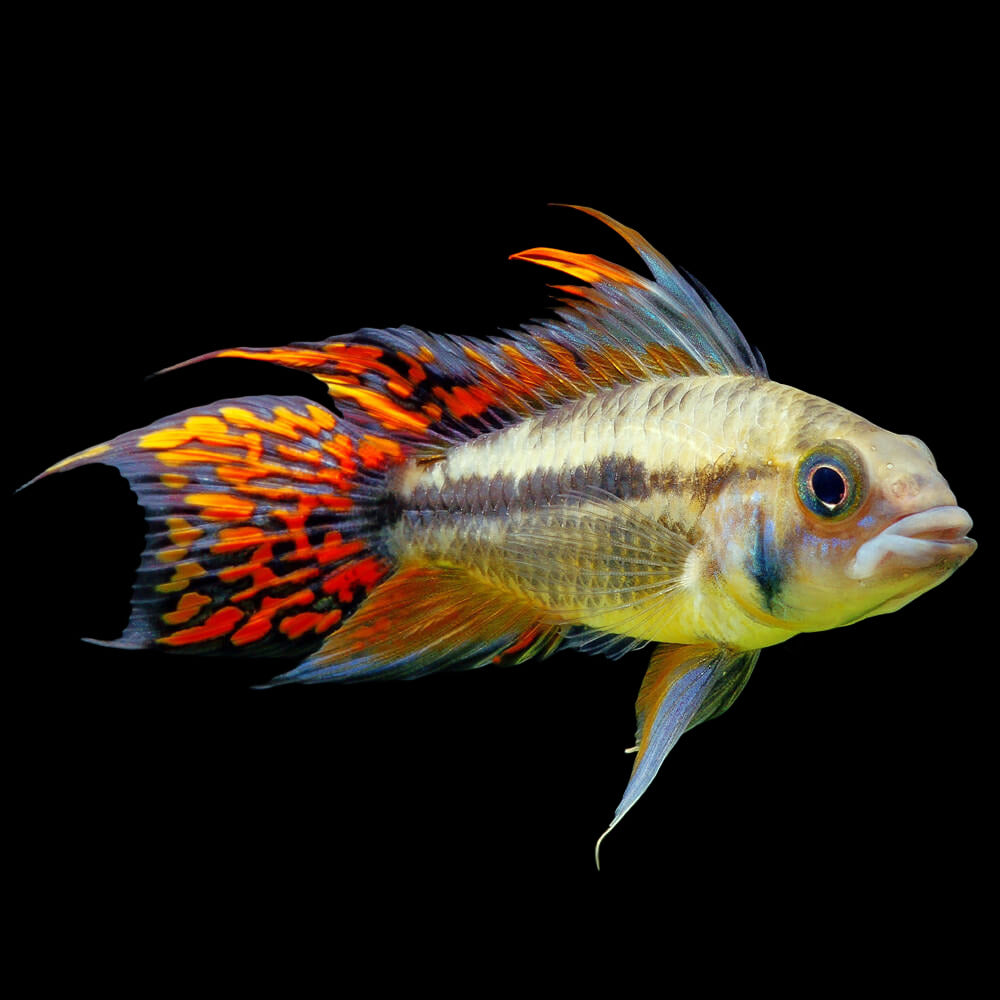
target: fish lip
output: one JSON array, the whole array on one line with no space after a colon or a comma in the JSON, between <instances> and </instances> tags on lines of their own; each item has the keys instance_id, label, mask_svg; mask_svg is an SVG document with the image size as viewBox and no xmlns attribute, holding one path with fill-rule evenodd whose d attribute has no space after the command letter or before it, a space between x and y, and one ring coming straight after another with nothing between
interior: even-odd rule
<instances>
[{"instance_id":1,"label":"fish lip","mask_svg":"<svg viewBox=\"0 0 1000 1000\"><path fill-rule=\"evenodd\" d=\"M888 526L881 534L888 535L895 535L932 541L949 542L959 541L967 538L967 534L974 524L968 512L957 506L949 505L936 507L905 516Z\"/></svg>"},{"instance_id":2,"label":"fish lip","mask_svg":"<svg viewBox=\"0 0 1000 1000\"><path fill-rule=\"evenodd\" d=\"M969 514L961 507L948 505L935 507L902 517L860 546L847 570L847 575L856 580L868 579L881 570L920 570L943 564L958 565L970 556L978 544L967 535L973 523Z\"/></svg>"}]
</instances>

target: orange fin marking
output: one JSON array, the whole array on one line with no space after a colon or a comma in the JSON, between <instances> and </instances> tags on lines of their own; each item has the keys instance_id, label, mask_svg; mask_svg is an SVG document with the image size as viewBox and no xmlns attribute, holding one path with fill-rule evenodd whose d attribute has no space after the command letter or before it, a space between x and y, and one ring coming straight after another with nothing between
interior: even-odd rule
<instances>
[{"instance_id":1,"label":"orange fin marking","mask_svg":"<svg viewBox=\"0 0 1000 1000\"><path fill-rule=\"evenodd\" d=\"M188 548L184 546L174 546L159 550L154 554L157 561L168 563L175 562L187 556Z\"/></svg>"},{"instance_id":2,"label":"orange fin marking","mask_svg":"<svg viewBox=\"0 0 1000 1000\"><path fill-rule=\"evenodd\" d=\"M427 376L426 371L419 361L402 351L398 351L397 355L408 365L407 374L410 383L414 386L426 380ZM434 360L432 358L424 360Z\"/></svg>"},{"instance_id":3,"label":"orange fin marking","mask_svg":"<svg viewBox=\"0 0 1000 1000\"><path fill-rule=\"evenodd\" d=\"M279 626L280 630L290 638L294 639L298 638L311 630L320 635L327 631L339 622L342 617L341 609L336 609L326 614L315 612L305 612L295 615L290 615L284 618Z\"/></svg>"},{"instance_id":4,"label":"orange fin marking","mask_svg":"<svg viewBox=\"0 0 1000 1000\"><path fill-rule=\"evenodd\" d=\"M509 259L516 260L524 260L561 271L592 285L605 279L625 285L642 286L642 280L632 272L625 268L590 254L581 254L544 247L538 247L512 254Z\"/></svg>"},{"instance_id":5,"label":"orange fin marking","mask_svg":"<svg viewBox=\"0 0 1000 1000\"><path fill-rule=\"evenodd\" d=\"M157 638L157 642L171 646L180 646L203 642L222 637L229 633L244 616L244 612L231 606L227 606L213 613L202 625L177 631L168 636Z\"/></svg>"},{"instance_id":6,"label":"orange fin marking","mask_svg":"<svg viewBox=\"0 0 1000 1000\"><path fill-rule=\"evenodd\" d=\"M384 349L376 345L341 341L336 341L325 344L323 349L329 355L334 355L339 366L351 361L358 365L360 370L373 367L380 357L384 356ZM392 370L383 365L387 372Z\"/></svg>"},{"instance_id":7,"label":"orange fin marking","mask_svg":"<svg viewBox=\"0 0 1000 1000\"><path fill-rule=\"evenodd\" d=\"M628 378L637 380L641 378L643 373L642 368L637 362L635 358L623 349L608 346L599 351L584 350L582 353L584 358L595 371L601 372L612 381L620 381L622 373Z\"/></svg>"},{"instance_id":8,"label":"orange fin marking","mask_svg":"<svg viewBox=\"0 0 1000 1000\"><path fill-rule=\"evenodd\" d=\"M294 583L300 583L318 576L320 571L315 567L310 566L284 574L276 574L265 566L255 569L252 574L253 584L252 586L232 596L232 601L239 602L255 596L262 590Z\"/></svg>"},{"instance_id":9,"label":"orange fin marking","mask_svg":"<svg viewBox=\"0 0 1000 1000\"><path fill-rule=\"evenodd\" d=\"M339 382L335 376L319 376L327 386L330 393L336 398L351 398L387 430L401 430L405 429L423 431L429 426L430 422L422 413L406 410L378 391L360 386L349 385Z\"/></svg>"},{"instance_id":10,"label":"orange fin marking","mask_svg":"<svg viewBox=\"0 0 1000 1000\"><path fill-rule=\"evenodd\" d=\"M315 557L320 565L340 561L365 549L366 545L360 538L347 542L343 541L340 532L332 531L327 533L322 544L315 549Z\"/></svg>"},{"instance_id":11,"label":"orange fin marking","mask_svg":"<svg viewBox=\"0 0 1000 1000\"><path fill-rule=\"evenodd\" d=\"M288 597L279 599L265 597L262 602L261 607L230 639L233 645L240 646L259 640L271 630L273 617L279 611L291 607L310 604L314 602L315 596L311 589L304 589L294 593Z\"/></svg>"},{"instance_id":12,"label":"orange fin marking","mask_svg":"<svg viewBox=\"0 0 1000 1000\"><path fill-rule=\"evenodd\" d=\"M200 564L192 560L181 562L175 566L172 582L184 580L190 580L205 575L206 571Z\"/></svg>"},{"instance_id":13,"label":"orange fin marking","mask_svg":"<svg viewBox=\"0 0 1000 1000\"><path fill-rule=\"evenodd\" d=\"M201 507L200 516L208 520L244 520L250 517L256 508L255 503L228 494L218 493L204 493L186 495L184 501L193 506Z\"/></svg>"},{"instance_id":14,"label":"orange fin marking","mask_svg":"<svg viewBox=\"0 0 1000 1000\"><path fill-rule=\"evenodd\" d=\"M288 459L305 462L309 464L318 466L322 465L322 457L318 449L311 449L307 451L290 446L282 445L278 445L277 450L280 455Z\"/></svg>"},{"instance_id":15,"label":"orange fin marking","mask_svg":"<svg viewBox=\"0 0 1000 1000\"><path fill-rule=\"evenodd\" d=\"M233 358L270 361L294 368L312 368L321 366L329 363L329 357L320 350L298 349L290 348L260 349L224 349L205 357Z\"/></svg>"},{"instance_id":16,"label":"orange fin marking","mask_svg":"<svg viewBox=\"0 0 1000 1000\"><path fill-rule=\"evenodd\" d=\"M268 535L268 540L253 552L248 562L220 569L217 575L220 580L227 583L236 581L257 571L266 566L273 558L272 545L274 540Z\"/></svg>"},{"instance_id":17,"label":"orange fin marking","mask_svg":"<svg viewBox=\"0 0 1000 1000\"><path fill-rule=\"evenodd\" d=\"M566 374L568 380L573 384L579 385L585 382L586 377L580 368L572 352L567 348L549 339L539 339L539 344L556 362L558 368Z\"/></svg>"},{"instance_id":18,"label":"orange fin marking","mask_svg":"<svg viewBox=\"0 0 1000 1000\"><path fill-rule=\"evenodd\" d=\"M558 399L572 398L580 394L580 390L557 377L524 355L518 346L512 343L501 343L500 349L513 365L517 377L509 380L512 392L523 394L526 388L545 397L553 396Z\"/></svg>"},{"instance_id":19,"label":"orange fin marking","mask_svg":"<svg viewBox=\"0 0 1000 1000\"><path fill-rule=\"evenodd\" d=\"M536 624L528 628L519 636L515 642L493 658L495 663L499 663L529 648L539 636L543 630L541 625Z\"/></svg>"},{"instance_id":20,"label":"orange fin marking","mask_svg":"<svg viewBox=\"0 0 1000 1000\"><path fill-rule=\"evenodd\" d=\"M383 559L374 556L348 563L341 569L327 577L323 582L322 589L325 593L335 595L344 602L354 599L356 591L369 592L390 570Z\"/></svg>"},{"instance_id":21,"label":"orange fin marking","mask_svg":"<svg viewBox=\"0 0 1000 1000\"><path fill-rule=\"evenodd\" d=\"M170 539L175 545L182 546L189 545L205 534L203 530L193 526L185 519L181 517L167 517L165 521Z\"/></svg>"},{"instance_id":22,"label":"orange fin marking","mask_svg":"<svg viewBox=\"0 0 1000 1000\"><path fill-rule=\"evenodd\" d=\"M163 614L162 618L165 623L171 625L183 625L196 615L206 605L211 604L212 599L206 595L195 592L187 592L181 596L174 611Z\"/></svg>"},{"instance_id":23,"label":"orange fin marking","mask_svg":"<svg viewBox=\"0 0 1000 1000\"><path fill-rule=\"evenodd\" d=\"M223 528L219 531L217 536L220 540L211 546L211 552L218 554L227 553L259 544L267 535L262 529L250 526Z\"/></svg>"},{"instance_id":24,"label":"orange fin marking","mask_svg":"<svg viewBox=\"0 0 1000 1000\"><path fill-rule=\"evenodd\" d=\"M180 428L167 428L154 431L139 439L137 443L139 448L162 449L171 449L186 444L192 440L193 435L182 427Z\"/></svg>"},{"instance_id":25,"label":"orange fin marking","mask_svg":"<svg viewBox=\"0 0 1000 1000\"><path fill-rule=\"evenodd\" d=\"M647 348L646 353L652 362L662 370L665 375L673 375L684 374L699 370L698 362L686 351L679 347L668 347L651 343Z\"/></svg>"},{"instance_id":26,"label":"orange fin marking","mask_svg":"<svg viewBox=\"0 0 1000 1000\"><path fill-rule=\"evenodd\" d=\"M363 465L370 469L384 469L390 464L398 463L402 457L402 449L398 442L388 438L372 435L364 435L358 445L357 453Z\"/></svg>"},{"instance_id":27,"label":"orange fin marking","mask_svg":"<svg viewBox=\"0 0 1000 1000\"><path fill-rule=\"evenodd\" d=\"M458 419L468 416L479 416L488 409L495 400L494 396L485 390L475 386L465 387L457 384L450 391L441 386L436 386L433 391L435 395L444 402L451 414Z\"/></svg>"}]
</instances>

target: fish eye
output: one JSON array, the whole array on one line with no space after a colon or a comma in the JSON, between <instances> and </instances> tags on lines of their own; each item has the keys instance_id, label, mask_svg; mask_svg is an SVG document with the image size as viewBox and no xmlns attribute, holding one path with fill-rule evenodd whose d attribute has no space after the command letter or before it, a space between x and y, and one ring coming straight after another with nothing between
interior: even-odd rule
<instances>
[{"instance_id":1,"label":"fish eye","mask_svg":"<svg viewBox=\"0 0 1000 1000\"><path fill-rule=\"evenodd\" d=\"M861 501L864 486L860 462L855 454L839 444L828 443L806 455L800 463L797 473L797 491L801 502L806 509L819 516L828 519L841 518L853 512Z\"/></svg>"},{"instance_id":2,"label":"fish eye","mask_svg":"<svg viewBox=\"0 0 1000 1000\"><path fill-rule=\"evenodd\" d=\"M813 495L826 507L832 511L840 506L848 492L848 483L842 472L838 469L828 465L822 465L813 469L810 474L810 488Z\"/></svg>"}]
</instances>

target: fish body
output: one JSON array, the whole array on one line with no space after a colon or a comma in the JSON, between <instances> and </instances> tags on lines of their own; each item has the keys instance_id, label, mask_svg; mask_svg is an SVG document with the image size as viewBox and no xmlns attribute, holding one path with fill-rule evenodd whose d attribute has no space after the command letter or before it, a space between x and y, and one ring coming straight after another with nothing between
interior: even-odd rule
<instances>
[{"instance_id":1,"label":"fish body","mask_svg":"<svg viewBox=\"0 0 1000 1000\"><path fill-rule=\"evenodd\" d=\"M785 595L792 590L801 595L810 586L806 573L795 574L799 563L827 561L840 540L792 516L784 523L787 478L814 439L864 439L872 459L867 476L898 492L909 470L893 480L888 473L913 458L914 447L904 443L901 457L898 439L845 410L796 389L758 377L702 376L683 379L658 379L611 389L450 449L442 461L426 466L413 459L396 474L393 493L404 514L390 532L394 556L401 562L455 563L492 585L545 606L553 617L645 641L692 644L711 639L744 651L772 645L798 633L843 625L875 613L883 601L879 591L869 588L835 602L822 595L807 609ZM661 543L660 553L644 552L630 577L618 535L633 531L637 547ZM925 476L939 492L934 506L954 505L955 498L931 468ZM930 484L922 481L911 493L928 503ZM924 590L915 581L908 600Z\"/></svg>"},{"instance_id":2,"label":"fish body","mask_svg":"<svg viewBox=\"0 0 1000 1000\"><path fill-rule=\"evenodd\" d=\"M368 680L528 660L567 646L616 657L639 646L655 644L638 700L635 767L609 831L643 793L681 733L732 705L766 646L897 609L946 578L972 554L971 525L923 443L888 432L837 405L769 380L764 365L711 294L682 276L636 232L587 209L612 227L644 258L652 280L592 256L541 248L514 255L568 274L584 283L565 286L556 317L486 341L431 335L405 326L274 348L235 348L204 356L254 358L311 372L328 388L337 412L300 397L248 396L186 411L69 457L41 475L97 461L114 465L128 478L146 512L149 531L125 634L112 645L191 652L303 655L301 663L273 683Z\"/></svg>"}]
</instances>

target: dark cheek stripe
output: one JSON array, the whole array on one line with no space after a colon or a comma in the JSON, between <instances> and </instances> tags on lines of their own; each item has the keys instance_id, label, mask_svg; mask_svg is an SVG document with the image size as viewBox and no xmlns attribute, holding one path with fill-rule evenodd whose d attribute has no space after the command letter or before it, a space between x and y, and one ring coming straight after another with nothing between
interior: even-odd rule
<instances>
[{"instance_id":1,"label":"dark cheek stripe","mask_svg":"<svg viewBox=\"0 0 1000 1000\"><path fill-rule=\"evenodd\" d=\"M781 553L776 541L773 521L766 519L762 513L758 513L757 527L747 560L747 571L756 583L766 610L773 613L780 600L783 578Z\"/></svg>"}]
</instances>

